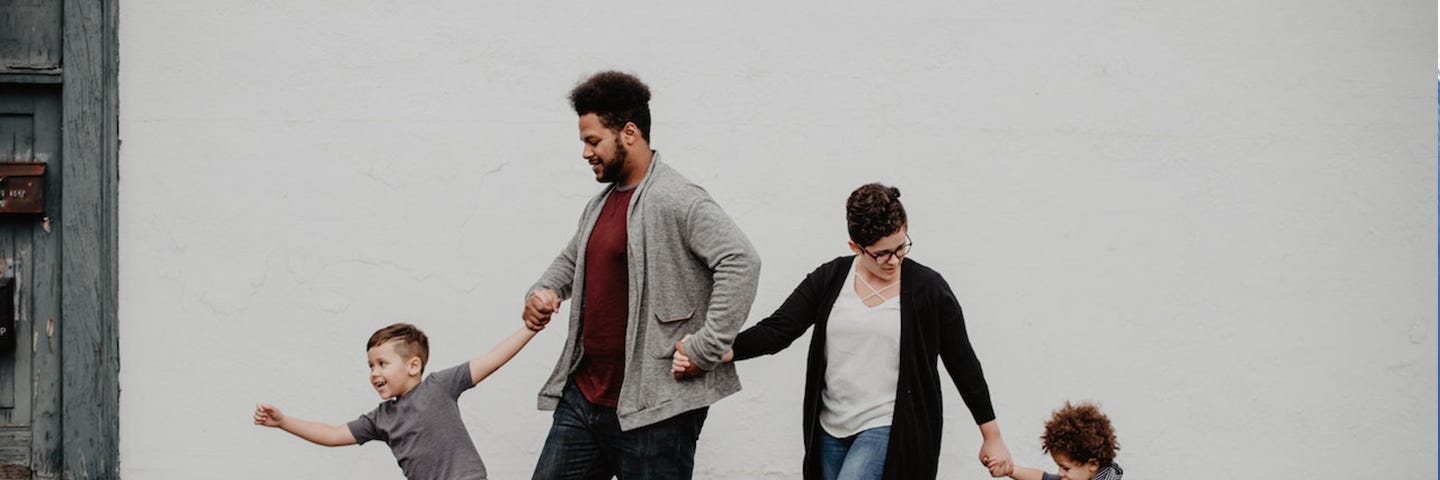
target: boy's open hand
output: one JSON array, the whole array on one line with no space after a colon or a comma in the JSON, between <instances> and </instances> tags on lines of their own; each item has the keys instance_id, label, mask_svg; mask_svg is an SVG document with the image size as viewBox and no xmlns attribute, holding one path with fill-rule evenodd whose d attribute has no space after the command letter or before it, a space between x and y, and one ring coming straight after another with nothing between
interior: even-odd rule
<instances>
[{"instance_id":1,"label":"boy's open hand","mask_svg":"<svg viewBox=\"0 0 1440 480\"><path fill-rule=\"evenodd\" d=\"M276 407L266 404L257 404L254 416L254 424L270 427L279 427L284 418L283 413Z\"/></svg>"}]
</instances>

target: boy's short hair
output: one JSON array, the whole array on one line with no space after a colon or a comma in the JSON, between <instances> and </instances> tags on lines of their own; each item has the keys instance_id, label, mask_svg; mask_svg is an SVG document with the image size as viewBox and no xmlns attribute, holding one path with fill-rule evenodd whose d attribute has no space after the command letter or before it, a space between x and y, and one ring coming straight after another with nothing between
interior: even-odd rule
<instances>
[{"instance_id":1,"label":"boy's short hair","mask_svg":"<svg viewBox=\"0 0 1440 480\"><path fill-rule=\"evenodd\" d=\"M628 123L634 123L643 138L648 142L650 138L651 117L648 105L651 95L647 86L633 75L616 71L603 71L595 74L574 87L569 96L572 107L580 117L594 112L599 118L602 125L613 131L618 132Z\"/></svg>"},{"instance_id":2,"label":"boy's short hair","mask_svg":"<svg viewBox=\"0 0 1440 480\"><path fill-rule=\"evenodd\" d=\"M428 338L422 331L413 325L406 323L396 323L374 332L367 343L366 351L394 340L398 340L394 347L396 352L402 360L418 356L422 364L422 372L428 361Z\"/></svg>"},{"instance_id":3,"label":"boy's short hair","mask_svg":"<svg viewBox=\"0 0 1440 480\"><path fill-rule=\"evenodd\" d=\"M907 224L908 220L903 204L899 201L900 193L898 188L883 185L879 183L871 183L862 186L853 191L846 201L847 230L851 240L861 247L868 247L883 238L896 233Z\"/></svg>"},{"instance_id":4,"label":"boy's short hair","mask_svg":"<svg viewBox=\"0 0 1440 480\"><path fill-rule=\"evenodd\" d=\"M1041 440L1043 451L1047 453L1060 453L1077 462L1086 462L1091 459L1096 459L1101 467L1108 466L1114 461L1115 453L1119 448L1110 420L1094 404L1082 403L1073 406L1067 401L1063 407L1054 411L1050 420L1046 422Z\"/></svg>"}]
</instances>

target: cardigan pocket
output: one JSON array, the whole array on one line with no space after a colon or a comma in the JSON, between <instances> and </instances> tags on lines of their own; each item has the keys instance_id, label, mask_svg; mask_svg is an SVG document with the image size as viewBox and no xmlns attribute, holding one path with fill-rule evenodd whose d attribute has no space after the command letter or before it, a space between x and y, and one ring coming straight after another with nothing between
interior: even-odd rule
<instances>
[{"instance_id":1,"label":"cardigan pocket","mask_svg":"<svg viewBox=\"0 0 1440 480\"><path fill-rule=\"evenodd\" d=\"M662 324L666 324L688 320L693 317L695 311L692 307L688 312L681 314L673 314L665 315L657 312L654 315L657 321Z\"/></svg>"},{"instance_id":2,"label":"cardigan pocket","mask_svg":"<svg viewBox=\"0 0 1440 480\"><path fill-rule=\"evenodd\" d=\"M653 314L658 326L655 332L660 337L666 339L663 350L652 355L656 359L670 359L674 352L674 343L684 337L684 328L695 315L696 309L693 308L683 313L674 312L664 313L657 312Z\"/></svg>"}]
</instances>

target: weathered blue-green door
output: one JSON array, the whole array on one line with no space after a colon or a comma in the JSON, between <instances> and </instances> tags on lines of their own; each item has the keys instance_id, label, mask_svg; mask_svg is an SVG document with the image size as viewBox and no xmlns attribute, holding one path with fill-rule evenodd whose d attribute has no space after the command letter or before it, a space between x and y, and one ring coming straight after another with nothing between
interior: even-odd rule
<instances>
[{"instance_id":1,"label":"weathered blue-green door","mask_svg":"<svg viewBox=\"0 0 1440 480\"><path fill-rule=\"evenodd\" d=\"M118 288L116 187L118 180L117 0L0 0L0 178L0 246L0 479L111 479L119 477L118 420ZM37 163L44 165L43 177L32 176ZM44 187L38 203L31 186ZM11 213L19 203L32 213ZM15 187L19 177L27 186Z\"/></svg>"},{"instance_id":2,"label":"weathered blue-green door","mask_svg":"<svg viewBox=\"0 0 1440 480\"><path fill-rule=\"evenodd\" d=\"M0 362L0 479L58 478L61 438L61 364L56 322L60 320L59 288L60 216L59 208L61 161L61 96L58 88L46 86L18 86L0 90L0 165L11 162L45 162L45 213L20 215L0 213L0 296Z\"/></svg>"}]
</instances>

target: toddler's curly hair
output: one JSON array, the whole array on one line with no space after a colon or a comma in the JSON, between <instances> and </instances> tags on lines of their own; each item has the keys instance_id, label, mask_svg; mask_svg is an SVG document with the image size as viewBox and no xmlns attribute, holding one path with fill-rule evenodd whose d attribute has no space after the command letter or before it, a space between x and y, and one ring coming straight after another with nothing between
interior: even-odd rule
<instances>
[{"instance_id":1,"label":"toddler's curly hair","mask_svg":"<svg viewBox=\"0 0 1440 480\"><path fill-rule=\"evenodd\" d=\"M1063 407L1054 411L1050 420L1046 422L1041 440L1043 449L1046 453L1058 452L1077 462L1086 462L1091 459L1096 459L1101 467L1108 466L1114 461L1115 452L1120 449L1110 420L1095 404L1083 403L1073 406L1067 401Z\"/></svg>"}]
</instances>

